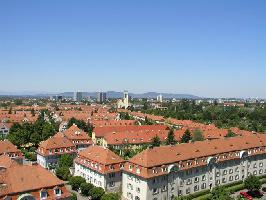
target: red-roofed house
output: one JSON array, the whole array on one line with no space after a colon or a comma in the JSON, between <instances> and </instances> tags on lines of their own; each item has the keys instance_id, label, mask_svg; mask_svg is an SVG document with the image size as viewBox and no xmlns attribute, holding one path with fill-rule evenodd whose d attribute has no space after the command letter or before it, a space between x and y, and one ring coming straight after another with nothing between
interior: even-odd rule
<instances>
[{"instance_id":1,"label":"red-roofed house","mask_svg":"<svg viewBox=\"0 0 266 200\"><path fill-rule=\"evenodd\" d=\"M124 160L114 153L108 149L103 147L97 146L91 146L86 149L82 151L80 151L74 161L75 165L75 176L80 176L85 178L87 182L92 184L97 187L100 187L109 192L116 192L121 188L122 174L121 170L124 166Z\"/></svg>"}]
</instances>

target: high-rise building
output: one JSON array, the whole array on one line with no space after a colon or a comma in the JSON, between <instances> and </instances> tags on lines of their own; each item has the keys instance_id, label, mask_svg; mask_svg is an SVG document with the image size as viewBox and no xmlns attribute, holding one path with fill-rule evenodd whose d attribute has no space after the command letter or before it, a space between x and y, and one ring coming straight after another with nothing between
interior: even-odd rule
<instances>
[{"instance_id":1,"label":"high-rise building","mask_svg":"<svg viewBox=\"0 0 266 200\"><path fill-rule=\"evenodd\" d=\"M104 92L100 92L98 93L97 94L97 102L102 103L106 101L106 93Z\"/></svg>"},{"instance_id":2,"label":"high-rise building","mask_svg":"<svg viewBox=\"0 0 266 200\"><path fill-rule=\"evenodd\" d=\"M161 102L162 104L163 100L163 96L161 94L157 96L157 102Z\"/></svg>"},{"instance_id":3,"label":"high-rise building","mask_svg":"<svg viewBox=\"0 0 266 200\"><path fill-rule=\"evenodd\" d=\"M81 101L83 97L82 96L82 92L74 92L73 100L77 102L80 102Z\"/></svg>"}]
</instances>

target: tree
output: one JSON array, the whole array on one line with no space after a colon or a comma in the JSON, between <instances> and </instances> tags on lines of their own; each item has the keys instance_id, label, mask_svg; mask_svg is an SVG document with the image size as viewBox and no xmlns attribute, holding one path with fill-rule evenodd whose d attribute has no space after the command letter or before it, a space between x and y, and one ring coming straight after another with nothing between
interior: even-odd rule
<instances>
[{"instance_id":1,"label":"tree","mask_svg":"<svg viewBox=\"0 0 266 200\"><path fill-rule=\"evenodd\" d=\"M104 192L103 188L97 187L95 187L91 189L90 194L93 200L100 200L102 196L103 196L105 192Z\"/></svg>"},{"instance_id":2,"label":"tree","mask_svg":"<svg viewBox=\"0 0 266 200\"><path fill-rule=\"evenodd\" d=\"M192 141L191 133L189 129L186 129L186 130L183 135L181 139L181 143L188 143L191 139Z\"/></svg>"},{"instance_id":3,"label":"tree","mask_svg":"<svg viewBox=\"0 0 266 200\"><path fill-rule=\"evenodd\" d=\"M86 183L86 181L83 177L77 176L73 177L71 177L69 183L71 186L72 190L78 191L79 190L82 183Z\"/></svg>"},{"instance_id":4,"label":"tree","mask_svg":"<svg viewBox=\"0 0 266 200\"><path fill-rule=\"evenodd\" d=\"M72 192L70 200L77 200L77 196L74 192L73 194Z\"/></svg>"},{"instance_id":5,"label":"tree","mask_svg":"<svg viewBox=\"0 0 266 200\"><path fill-rule=\"evenodd\" d=\"M166 141L166 144L169 145L174 145L178 142L175 140L175 136L174 131L175 130L171 129L168 134Z\"/></svg>"},{"instance_id":6,"label":"tree","mask_svg":"<svg viewBox=\"0 0 266 200\"><path fill-rule=\"evenodd\" d=\"M101 198L101 200L120 200L120 198L118 194L116 193L108 193L104 194Z\"/></svg>"},{"instance_id":7,"label":"tree","mask_svg":"<svg viewBox=\"0 0 266 200\"><path fill-rule=\"evenodd\" d=\"M259 178L253 175L252 175L248 177L244 180L244 184L245 188L249 190L250 191L260 190L262 186L261 182L260 182Z\"/></svg>"},{"instance_id":8,"label":"tree","mask_svg":"<svg viewBox=\"0 0 266 200\"><path fill-rule=\"evenodd\" d=\"M58 167L56 170L56 176L60 179L66 181L68 180L70 176L70 172L68 167Z\"/></svg>"},{"instance_id":9,"label":"tree","mask_svg":"<svg viewBox=\"0 0 266 200\"><path fill-rule=\"evenodd\" d=\"M200 129L197 129L193 131L193 135L192 140L193 142L198 141L203 141L204 139L202 132Z\"/></svg>"},{"instance_id":10,"label":"tree","mask_svg":"<svg viewBox=\"0 0 266 200\"><path fill-rule=\"evenodd\" d=\"M79 120L73 117L69 120L69 121L67 125L67 128L69 128L74 124L76 124L78 127L79 128L86 132L88 132L88 128L86 122L82 121L84 120Z\"/></svg>"},{"instance_id":11,"label":"tree","mask_svg":"<svg viewBox=\"0 0 266 200\"><path fill-rule=\"evenodd\" d=\"M8 114L12 114L12 108L11 106L8 112Z\"/></svg>"},{"instance_id":12,"label":"tree","mask_svg":"<svg viewBox=\"0 0 266 200\"><path fill-rule=\"evenodd\" d=\"M216 187L211 191L211 195L210 200L232 200L234 199L230 196L229 192L227 192L225 188L223 187L225 186L218 186Z\"/></svg>"},{"instance_id":13,"label":"tree","mask_svg":"<svg viewBox=\"0 0 266 200\"><path fill-rule=\"evenodd\" d=\"M228 132L226 136L224 136L228 138L229 137L234 137L238 135L236 134L230 130L228 130Z\"/></svg>"},{"instance_id":14,"label":"tree","mask_svg":"<svg viewBox=\"0 0 266 200\"><path fill-rule=\"evenodd\" d=\"M89 196L90 195L90 191L95 187L90 183L82 183L80 187L81 191L81 194L85 196Z\"/></svg>"},{"instance_id":15,"label":"tree","mask_svg":"<svg viewBox=\"0 0 266 200\"><path fill-rule=\"evenodd\" d=\"M42 140L45 140L52 136L56 133L56 130L53 124L51 123L46 123L48 122L44 123L42 131Z\"/></svg>"},{"instance_id":16,"label":"tree","mask_svg":"<svg viewBox=\"0 0 266 200\"><path fill-rule=\"evenodd\" d=\"M73 166L73 157L71 155L65 154L63 155L61 155L59 160L58 163L59 167L68 167L68 168Z\"/></svg>"},{"instance_id":17,"label":"tree","mask_svg":"<svg viewBox=\"0 0 266 200\"><path fill-rule=\"evenodd\" d=\"M156 136L152 138L151 147L159 147L161 145L161 141L159 137L158 136L157 134Z\"/></svg>"}]
</instances>

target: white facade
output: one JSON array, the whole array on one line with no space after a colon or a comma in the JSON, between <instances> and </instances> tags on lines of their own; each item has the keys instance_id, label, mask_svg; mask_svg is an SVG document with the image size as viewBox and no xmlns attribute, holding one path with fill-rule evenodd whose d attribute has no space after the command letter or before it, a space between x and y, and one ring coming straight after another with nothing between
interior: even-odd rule
<instances>
[{"instance_id":1,"label":"white facade","mask_svg":"<svg viewBox=\"0 0 266 200\"><path fill-rule=\"evenodd\" d=\"M96 187L100 187L109 192L117 192L120 188L121 187L122 173L120 172L116 172L104 174L98 172L98 171L91 168L86 167L78 163L75 163L75 169L74 176L80 176L84 178L87 182L92 184Z\"/></svg>"},{"instance_id":2,"label":"white facade","mask_svg":"<svg viewBox=\"0 0 266 200\"><path fill-rule=\"evenodd\" d=\"M128 91L124 91L124 94L123 99L119 99L117 103L117 107L119 108L123 108L127 109L129 106L129 96Z\"/></svg>"},{"instance_id":3,"label":"white facade","mask_svg":"<svg viewBox=\"0 0 266 200\"><path fill-rule=\"evenodd\" d=\"M177 196L185 196L197 192L214 188L219 185L223 185L243 180L250 175L261 176L266 175L266 154L248 156L248 152L239 153L239 159L231 160L227 160L222 162L218 162L213 158L210 157L209 164L205 166L201 166L185 170L180 170L173 165L173 168L168 168L168 175L163 175L148 179L146 179L129 172L125 172L123 175L123 198L130 200L171 200Z\"/></svg>"}]
</instances>

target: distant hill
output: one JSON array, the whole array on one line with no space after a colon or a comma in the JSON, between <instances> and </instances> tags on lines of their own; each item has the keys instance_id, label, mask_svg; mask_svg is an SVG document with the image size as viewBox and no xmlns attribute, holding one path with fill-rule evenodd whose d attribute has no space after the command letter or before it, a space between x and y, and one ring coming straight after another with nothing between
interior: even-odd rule
<instances>
[{"instance_id":1,"label":"distant hill","mask_svg":"<svg viewBox=\"0 0 266 200\"><path fill-rule=\"evenodd\" d=\"M159 95L161 94L163 97L164 98L168 98L185 99L183 98L190 99L199 99L200 97L194 95L188 94L180 94L166 93L148 92L146 93L137 94L133 93L129 93L130 96L134 98L155 98ZM123 96L123 92L107 91L106 93L108 98L122 98ZM97 92L83 92L83 96L88 97L86 96L95 97L97 96ZM60 95L68 97L72 97L73 96L73 92L65 92L60 94L58 95Z\"/></svg>"},{"instance_id":2,"label":"distant hill","mask_svg":"<svg viewBox=\"0 0 266 200\"><path fill-rule=\"evenodd\" d=\"M136 94L134 93L129 93L130 96L134 98L155 98L159 95L161 94L163 97L164 98L168 99L172 98L181 99L197 99L202 98L197 96L189 94L181 94L167 93L147 92L145 93ZM43 92L45 93L37 92L12 92L0 91L0 96L8 96L35 97L47 97L55 95L60 95L66 97L73 97L74 92L65 92L57 94L53 93ZM107 91L107 98L122 98L123 96L123 92L109 91ZM90 96L95 98L97 96L97 92L83 92L83 96L86 97Z\"/></svg>"}]
</instances>

